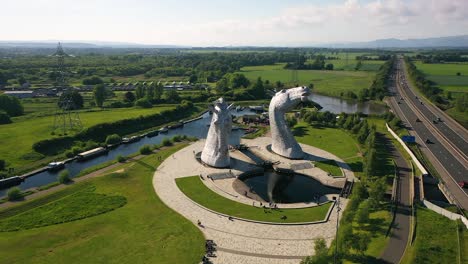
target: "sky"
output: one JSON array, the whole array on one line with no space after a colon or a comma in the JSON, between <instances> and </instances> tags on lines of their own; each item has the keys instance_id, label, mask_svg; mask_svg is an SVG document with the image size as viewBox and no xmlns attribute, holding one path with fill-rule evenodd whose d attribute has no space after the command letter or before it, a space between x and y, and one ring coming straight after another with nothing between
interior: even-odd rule
<instances>
[{"instance_id":1,"label":"sky","mask_svg":"<svg viewBox=\"0 0 468 264\"><path fill-rule=\"evenodd\" d=\"M460 35L468 34L468 0L282 0L116 0L0 0L0 40L109 41L148 44L202 46L295 46L331 43L358 42L386 38L398 38L402 39Z\"/></svg>"}]
</instances>

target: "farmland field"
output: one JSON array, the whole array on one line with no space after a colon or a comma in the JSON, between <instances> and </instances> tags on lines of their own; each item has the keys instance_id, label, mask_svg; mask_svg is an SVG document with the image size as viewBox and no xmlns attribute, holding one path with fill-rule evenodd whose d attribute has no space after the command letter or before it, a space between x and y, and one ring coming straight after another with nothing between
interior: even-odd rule
<instances>
[{"instance_id":1,"label":"farmland field","mask_svg":"<svg viewBox=\"0 0 468 264\"><path fill-rule=\"evenodd\" d=\"M314 84L313 90L318 93L338 97L343 93L350 91L357 93L362 89L370 86L374 78L374 73L367 71L336 71L314 70L298 70L297 73L298 84L305 85ZM268 80L271 82L281 81L287 85L294 85L291 80L292 76L292 70L283 69L284 64L276 64L274 65L252 66L241 68L240 73L244 74L248 79L254 80L260 77L264 80Z\"/></svg>"},{"instance_id":2,"label":"farmland field","mask_svg":"<svg viewBox=\"0 0 468 264\"><path fill-rule=\"evenodd\" d=\"M443 89L446 96L450 91L452 99L455 99L463 94L468 93L468 64L464 63L449 63L429 64L420 62L416 62L414 65L426 75L428 79L436 83L437 87ZM465 112L456 111L458 110L454 107L446 111L451 117L455 119L462 124L468 124L468 114ZM460 72L460 76L456 75Z\"/></svg>"}]
</instances>

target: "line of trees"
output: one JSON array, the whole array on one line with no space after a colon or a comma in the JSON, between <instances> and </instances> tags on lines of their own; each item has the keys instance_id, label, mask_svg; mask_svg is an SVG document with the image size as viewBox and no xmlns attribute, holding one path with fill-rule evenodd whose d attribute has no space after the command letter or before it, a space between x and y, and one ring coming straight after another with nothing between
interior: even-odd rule
<instances>
[{"instance_id":1,"label":"line of trees","mask_svg":"<svg viewBox=\"0 0 468 264\"><path fill-rule=\"evenodd\" d=\"M428 80L425 76L421 71L417 69L413 62L408 58L410 57L405 57L404 59L407 66L409 76L413 81L418 89L428 98L433 102L442 107L447 107L448 101L443 96L443 90L437 87L432 81Z\"/></svg>"},{"instance_id":2,"label":"line of trees","mask_svg":"<svg viewBox=\"0 0 468 264\"><path fill-rule=\"evenodd\" d=\"M390 75L392 74L394 67L396 58L394 55L381 66L376 74L373 82L369 89L365 88L360 91L358 96L359 100L363 101L367 99L367 98L375 100L382 100L388 93L388 87L390 79Z\"/></svg>"}]
</instances>

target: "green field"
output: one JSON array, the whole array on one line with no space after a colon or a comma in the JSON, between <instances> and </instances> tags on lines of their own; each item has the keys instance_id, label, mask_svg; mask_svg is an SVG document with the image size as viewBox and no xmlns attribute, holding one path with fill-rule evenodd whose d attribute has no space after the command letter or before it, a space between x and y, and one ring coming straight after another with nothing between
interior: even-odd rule
<instances>
[{"instance_id":1,"label":"green field","mask_svg":"<svg viewBox=\"0 0 468 264\"><path fill-rule=\"evenodd\" d=\"M298 70L297 73L298 85L308 85L313 82L314 86L313 91L322 94L338 97L343 93L348 91L352 91L357 94L362 88L369 88L374 78L374 73L367 71L333 71L311 70ZM294 85L292 82L292 70L283 69L284 64L277 64L273 65L242 67L240 73L244 74L248 79L254 80L260 77L264 80L268 80L273 83L280 81L288 85Z\"/></svg>"},{"instance_id":2,"label":"green field","mask_svg":"<svg viewBox=\"0 0 468 264\"><path fill-rule=\"evenodd\" d=\"M316 167L317 167L323 170L328 173L333 177L339 177L343 176L343 174L340 168L335 160L324 160L322 161L317 161L314 163Z\"/></svg>"},{"instance_id":3,"label":"green field","mask_svg":"<svg viewBox=\"0 0 468 264\"><path fill-rule=\"evenodd\" d=\"M83 184L92 184L96 188L95 192L111 196L117 195L127 198L127 204L120 208L106 213L76 221L26 230L0 233L0 262L5 263L143 263L198 263L204 253L204 238L201 232L190 222L164 205L155 192L152 185L152 179L154 171L160 163L152 154L134 163L123 165L126 173L114 173L101 177L91 179L85 182L70 186L60 193L51 194L52 198L45 197L34 200L20 206L13 215L25 214L33 210L40 210L38 206L45 205L52 202L60 203L65 196L71 194L80 189ZM187 145L181 144L169 149L163 150L157 154L165 158ZM0 218L5 215L5 211L0 211ZM33 206L26 206L31 202Z\"/></svg>"},{"instance_id":4,"label":"green field","mask_svg":"<svg viewBox=\"0 0 468 264\"><path fill-rule=\"evenodd\" d=\"M0 159L5 159L10 167L17 167L22 166L32 161L21 157L27 154L33 152L32 148L32 144L40 140L54 137L51 134L53 129L54 119L54 115L39 117L28 115L13 118L13 123L2 125L0 131ZM80 113L80 118L84 128L104 122L111 122L119 120L158 113L165 110L173 108L165 106L163 107L157 107L146 109L135 108L105 109L95 109L91 111L85 111Z\"/></svg>"},{"instance_id":5,"label":"green field","mask_svg":"<svg viewBox=\"0 0 468 264\"><path fill-rule=\"evenodd\" d=\"M424 207L419 206L417 207L416 228L416 238L414 244L406 250L402 263L408 264L413 263L461 263L457 261L459 252L458 247L457 226L456 222L438 214Z\"/></svg>"},{"instance_id":6,"label":"green field","mask_svg":"<svg viewBox=\"0 0 468 264\"><path fill-rule=\"evenodd\" d=\"M185 195L197 203L212 210L228 215L241 218L260 221L270 222L287 223L310 222L324 220L327 213L332 203L327 203L315 207L296 209L282 209L268 210L266 214L264 209L260 207L255 207L241 203L236 202L218 195L203 184L199 176L193 176L191 177L177 178L176 181L178 187ZM282 216L287 216L285 220L281 219Z\"/></svg>"},{"instance_id":7,"label":"green field","mask_svg":"<svg viewBox=\"0 0 468 264\"><path fill-rule=\"evenodd\" d=\"M426 75L428 79L436 83L437 87L443 89L446 97L450 91L452 98L456 98L461 95L468 93L468 63L442 63L432 64L424 63L417 61L414 65ZM468 114L457 111L454 107L447 110L447 113L463 125L468 124ZM462 75L457 76L458 71Z\"/></svg>"}]
</instances>

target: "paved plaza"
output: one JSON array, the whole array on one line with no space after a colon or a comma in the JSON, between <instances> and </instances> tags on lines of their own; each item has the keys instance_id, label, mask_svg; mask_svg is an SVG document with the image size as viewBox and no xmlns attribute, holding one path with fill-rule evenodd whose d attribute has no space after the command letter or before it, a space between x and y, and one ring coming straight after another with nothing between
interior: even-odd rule
<instances>
[{"instance_id":1,"label":"paved plaza","mask_svg":"<svg viewBox=\"0 0 468 264\"><path fill-rule=\"evenodd\" d=\"M206 239L212 239L217 245L216 258L211 258L212 263L299 263L303 257L314 254L314 238L323 237L329 245L335 236L336 214L336 206L333 209L327 222L318 224L292 225L255 223L236 219L230 220L225 216L212 212L201 207L186 196L179 190L175 182L176 178L198 175L204 175L204 182L210 189L223 196L234 201L251 205L253 200L238 193L231 187L235 178L228 177L217 180L208 180L205 175L219 173L229 173L237 175L248 169L255 168L249 158L238 151L230 151L233 163L231 169L217 169L201 165L195 158L195 154L202 150L205 142L200 140L179 151L164 161L155 172L153 179L153 185L156 192L164 203L197 225L199 219L204 227L200 228ZM290 168L292 164L304 163L304 160L288 160L267 151L266 147L271 139L267 138L258 138L254 140L243 140L243 144L249 145L253 149L257 148L266 159L279 162L278 166L282 166ZM319 169L306 166L298 172L307 175L312 175L318 180L332 186L343 179L334 179ZM306 145L300 145L312 160L322 158L340 160L335 156L322 150ZM345 163L339 162L346 177L352 180L354 176ZM279 207L296 207L315 206L308 202L307 204L279 204ZM342 198L342 209L346 206L347 200Z\"/></svg>"}]
</instances>

